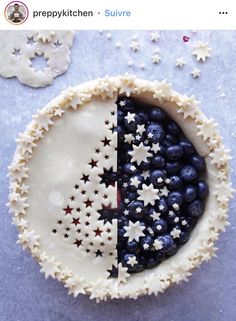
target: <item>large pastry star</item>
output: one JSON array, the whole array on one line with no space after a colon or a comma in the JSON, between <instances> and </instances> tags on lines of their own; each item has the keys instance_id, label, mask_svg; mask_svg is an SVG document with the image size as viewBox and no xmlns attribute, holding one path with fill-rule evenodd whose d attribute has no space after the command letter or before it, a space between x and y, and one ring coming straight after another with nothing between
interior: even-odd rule
<instances>
[{"instance_id":1,"label":"large pastry star","mask_svg":"<svg viewBox=\"0 0 236 321\"><path fill-rule=\"evenodd\" d=\"M145 233L144 235L143 231L145 228L144 226L140 225L139 221L138 221L134 223L131 221L129 221L129 226L125 226L124 229L126 230L126 234L125 232L124 236L129 238L127 239L130 241L134 240L138 242L140 237L145 236Z\"/></svg>"},{"instance_id":2,"label":"large pastry star","mask_svg":"<svg viewBox=\"0 0 236 321\"><path fill-rule=\"evenodd\" d=\"M131 161L133 162L137 162L137 163L139 166L141 162L145 162L149 156L152 156L152 154L148 152L150 149L150 147L148 146L144 146L143 142L138 145L139 146L133 145L133 151L129 152L129 153L132 157Z\"/></svg>"},{"instance_id":3,"label":"large pastry star","mask_svg":"<svg viewBox=\"0 0 236 321\"><path fill-rule=\"evenodd\" d=\"M160 198L158 194L159 190L154 188L153 184L148 185L144 184L143 185L141 190L138 190L138 194L140 195L138 198L138 200L140 200L144 201L144 206L147 206L149 204L154 205L156 200L159 200Z\"/></svg>"}]
</instances>

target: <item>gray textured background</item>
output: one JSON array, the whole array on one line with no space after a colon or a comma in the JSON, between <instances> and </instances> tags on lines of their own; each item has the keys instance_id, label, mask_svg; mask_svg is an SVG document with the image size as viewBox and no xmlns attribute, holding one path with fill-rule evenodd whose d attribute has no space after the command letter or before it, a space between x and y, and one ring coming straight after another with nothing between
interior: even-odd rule
<instances>
[{"instance_id":1,"label":"gray textured background","mask_svg":"<svg viewBox=\"0 0 236 321\"><path fill-rule=\"evenodd\" d=\"M236 317L236 271L235 202L231 201L230 218L231 225L218 241L218 257L194 272L189 282L173 287L158 297L144 297L137 300L116 300L97 304L84 296L75 299L68 295L63 286L53 279L45 280L36 262L16 244L17 236L16 230L11 224L11 218L5 206L8 194L7 167L11 160L15 147L14 140L30 120L32 114L69 86L77 84L103 75L117 75L130 70L139 76L150 80L167 78L175 89L188 95L195 94L202 103L202 109L207 115L216 119L227 146L232 149L233 156L235 156L236 130L236 115L235 111L236 91L236 32L222 32L160 31L160 41L156 44L151 43L149 39L150 32L112 32L114 38L110 41L105 38L106 31L101 36L97 31L91 32L82 31L77 33L71 53L71 64L67 72L55 80L52 86L41 89L34 89L21 85L17 79L4 79L0 77L0 207L1 211L0 220L1 231L0 236L0 321L40 321L111 320L137 321L141 320L196 321L234 321ZM212 57L204 64L197 63L191 53L193 44L199 39L208 41L213 50ZM137 34L142 47L139 53L132 53L129 48L132 34ZM151 56L155 47L159 47L162 60L159 65L152 65ZM175 59L181 56L186 59L187 65L180 71L175 66ZM201 78L193 80L190 73L195 66L201 69ZM183 43L182 38L183 34L191 37L189 43ZM135 65L132 70L126 65L130 57ZM116 49L114 44L118 41L124 45L121 49ZM141 71L139 64L145 63L146 69ZM232 173L233 182L236 178L234 171ZM218 97L224 92L226 97ZM234 160L231 165L234 169Z\"/></svg>"}]
</instances>

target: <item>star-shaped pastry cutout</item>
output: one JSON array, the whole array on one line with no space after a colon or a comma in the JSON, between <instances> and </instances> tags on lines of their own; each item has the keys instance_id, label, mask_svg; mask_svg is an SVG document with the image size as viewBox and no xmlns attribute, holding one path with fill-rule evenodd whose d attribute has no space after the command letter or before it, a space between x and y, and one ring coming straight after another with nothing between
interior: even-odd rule
<instances>
[{"instance_id":1,"label":"star-shaped pastry cutout","mask_svg":"<svg viewBox=\"0 0 236 321\"><path fill-rule=\"evenodd\" d=\"M181 230L176 228L174 228L170 233L173 238L174 239L179 238L181 233Z\"/></svg>"},{"instance_id":2,"label":"star-shaped pastry cutout","mask_svg":"<svg viewBox=\"0 0 236 321\"><path fill-rule=\"evenodd\" d=\"M133 121L135 121L135 114L133 113L128 112L127 116L124 117L127 121L129 123Z\"/></svg>"},{"instance_id":3,"label":"star-shaped pastry cutout","mask_svg":"<svg viewBox=\"0 0 236 321\"><path fill-rule=\"evenodd\" d=\"M54 257L53 257L43 261L45 262L40 262L41 267L40 272L44 273L46 279L50 276L55 279L56 273L60 272L59 267L60 264L57 262L56 262Z\"/></svg>"},{"instance_id":4,"label":"star-shaped pastry cutout","mask_svg":"<svg viewBox=\"0 0 236 321\"><path fill-rule=\"evenodd\" d=\"M156 153L161 150L159 143L154 144L153 142L151 149L153 151L155 152L153 153Z\"/></svg>"},{"instance_id":5,"label":"star-shaped pastry cutout","mask_svg":"<svg viewBox=\"0 0 236 321\"><path fill-rule=\"evenodd\" d=\"M125 142L129 143L130 144L134 139L133 135L131 134L125 134L124 138L125 136Z\"/></svg>"},{"instance_id":6,"label":"star-shaped pastry cutout","mask_svg":"<svg viewBox=\"0 0 236 321\"><path fill-rule=\"evenodd\" d=\"M143 246L144 250L148 250L150 246L148 245L150 244L144 243Z\"/></svg>"},{"instance_id":7,"label":"star-shaped pastry cutout","mask_svg":"<svg viewBox=\"0 0 236 321\"><path fill-rule=\"evenodd\" d=\"M206 141L208 139L214 139L216 131L216 127L218 126L214 121L213 119L205 119L203 123L202 124L197 126L197 127L199 130L200 131L196 134L199 136L199 135L203 136L204 141Z\"/></svg>"},{"instance_id":8,"label":"star-shaped pastry cutout","mask_svg":"<svg viewBox=\"0 0 236 321\"><path fill-rule=\"evenodd\" d=\"M194 68L191 73L191 75L192 75L194 79L200 77L201 72L200 69Z\"/></svg>"},{"instance_id":9,"label":"star-shaped pastry cutout","mask_svg":"<svg viewBox=\"0 0 236 321\"><path fill-rule=\"evenodd\" d=\"M155 250L159 250L163 248L163 243L159 240L155 239L154 243L153 244L153 245L155 249Z\"/></svg>"},{"instance_id":10,"label":"star-shaped pastry cutout","mask_svg":"<svg viewBox=\"0 0 236 321\"><path fill-rule=\"evenodd\" d=\"M128 282L125 280L131 275L127 272L128 270L128 268L127 267L123 267L121 263L119 263L118 266L118 283L124 283Z\"/></svg>"},{"instance_id":11,"label":"star-shaped pastry cutout","mask_svg":"<svg viewBox=\"0 0 236 321\"><path fill-rule=\"evenodd\" d=\"M168 196L169 192L169 191L165 185L160 191L161 196Z\"/></svg>"},{"instance_id":12,"label":"star-shaped pastry cutout","mask_svg":"<svg viewBox=\"0 0 236 321\"><path fill-rule=\"evenodd\" d=\"M131 50L135 52L140 50L140 46L138 41L132 41L131 46L130 44L130 48L133 49Z\"/></svg>"},{"instance_id":13,"label":"star-shaped pastry cutout","mask_svg":"<svg viewBox=\"0 0 236 321\"><path fill-rule=\"evenodd\" d=\"M197 60L198 61L203 60L201 61L205 62L207 58L211 57L211 51L212 51L208 44L201 41L200 41L194 46L193 55L196 56Z\"/></svg>"},{"instance_id":14,"label":"star-shaped pastry cutout","mask_svg":"<svg viewBox=\"0 0 236 321\"><path fill-rule=\"evenodd\" d=\"M179 68L183 68L183 67L186 63L186 61L181 57L182 58L177 58L176 61L176 66Z\"/></svg>"},{"instance_id":15,"label":"star-shaped pastry cutout","mask_svg":"<svg viewBox=\"0 0 236 321\"><path fill-rule=\"evenodd\" d=\"M150 216L152 217L153 221L158 220L160 219L161 213L159 213L154 211Z\"/></svg>"},{"instance_id":16,"label":"star-shaped pastry cutout","mask_svg":"<svg viewBox=\"0 0 236 321\"><path fill-rule=\"evenodd\" d=\"M134 223L131 221L129 221L129 225L124 227L125 231L126 229L126 234L125 232L124 236L129 238L127 239L130 241L134 240L138 242L140 237L146 236L145 235L143 232L143 231L145 228L144 226L140 225L139 221L138 221Z\"/></svg>"},{"instance_id":17,"label":"star-shaped pastry cutout","mask_svg":"<svg viewBox=\"0 0 236 321\"><path fill-rule=\"evenodd\" d=\"M136 132L140 134L141 136L145 131L145 125L143 124L141 125L137 125L137 127Z\"/></svg>"},{"instance_id":18,"label":"star-shaped pastry cutout","mask_svg":"<svg viewBox=\"0 0 236 321\"><path fill-rule=\"evenodd\" d=\"M136 177L134 177L130 179L130 185L132 185L136 187L137 189L140 184L140 180Z\"/></svg>"},{"instance_id":19,"label":"star-shaped pastry cutout","mask_svg":"<svg viewBox=\"0 0 236 321\"><path fill-rule=\"evenodd\" d=\"M132 157L131 161L133 162L137 162L138 165L140 165L142 161L143 162L147 161L147 158L153 155L150 152L149 154L150 147L148 146L144 146L143 142L138 145L139 146L133 145L133 151L129 152L129 153Z\"/></svg>"},{"instance_id":20,"label":"star-shaped pastry cutout","mask_svg":"<svg viewBox=\"0 0 236 321\"><path fill-rule=\"evenodd\" d=\"M159 200L160 198L158 194L159 190L154 188L153 184L148 185L144 184L142 185L142 190L138 190L138 194L139 194L138 200L140 200L144 202L144 206L146 206L149 204L154 205L156 200Z\"/></svg>"},{"instance_id":21,"label":"star-shaped pastry cutout","mask_svg":"<svg viewBox=\"0 0 236 321\"><path fill-rule=\"evenodd\" d=\"M159 54L157 53L153 55L152 54L151 60L152 58L152 63L155 64L159 64L161 60L161 58Z\"/></svg>"},{"instance_id":22,"label":"star-shaped pastry cutout","mask_svg":"<svg viewBox=\"0 0 236 321\"><path fill-rule=\"evenodd\" d=\"M158 41L160 38L159 34L157 32L153 32L150 34L150 38L152 42L158 42Z\"/></svg>"},{"instance_id":23,"label":"star-shaped pastry cutout","mask_svg":"<svg viewBox=\"0 0 236 321\"><path fill-rule=\"evenodd\" d=\"M130 256L127 262L127 264L133 267L134 265L138 263L136 257L134 256L131 257Z\"/></svg>"}]
</instances>

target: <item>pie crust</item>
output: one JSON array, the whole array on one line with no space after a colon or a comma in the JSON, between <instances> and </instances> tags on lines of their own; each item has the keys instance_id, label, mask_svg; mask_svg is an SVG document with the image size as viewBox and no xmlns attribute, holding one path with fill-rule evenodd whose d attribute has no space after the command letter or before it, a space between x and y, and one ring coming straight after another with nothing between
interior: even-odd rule
<instances>
[{"instance_id":1,"label":"pie crust","mask_svg":"<svg viewBox=\"0 0 236 321\"><path fill-rule=\"evenodd\" d=\"M46 278L50 276L59 280L75 297L80 293L87 294L98 301L110 298L135 298L144 294L159 294L171 285L188 279L193 269L216 255L214 244L227 224L228 203L233 193L229 176L229 150L225 149L221 137L213 120L206 117L199 109L199 105L194 96L189 97L177 93L166 80L154 82L138 79L133 75L126 74L123 76L98 79L66 90L37 113L24 132L17 140L17 146L12 163L9 167L10 189L8 205L14 216L13 221L19 232L19 243L31 252L39 263ZM176 254L153 269L130 275L125 267L118 265L118 278L110 278L108 271L116 262L117 220L104 224L96 218L96 205L88 228L89 242L95 242L93 249L97 250L96 237L96 228L101 228L106 237L111 235L110 244L104 237L105 249L103 258L84 254L89 245L85 246L83 251L74 246L69 236L67 242L63 238L63 233L57 231L57 235L53 235L52 231L58 219L58 214L71 196L76 179L84 172L90 172L91 167L87 165L93 156L95 150L105 136L112 142L105 149L110 158L103 164L108 170L111 165L116 170L116 133L109 134L104 123L107 119L111 125L116 126L116 100L118 95L131 96L145 103L161 107L179 124L186 136L194 145L198 153L205 158L207 166L207 178L210 194L206 202L205 211L192 232L189 240ZM98 186L99 194L106 192L108 196L107 204L116 205L116 185L101 191L95 175L90 186ZM87 202L81 198L74 201L78 204ZM67 221L61 224L66 228ZM100 201L93 199L95 205ZM88 187L87 196L91 192Z\"/></svg>"}]
</instances>

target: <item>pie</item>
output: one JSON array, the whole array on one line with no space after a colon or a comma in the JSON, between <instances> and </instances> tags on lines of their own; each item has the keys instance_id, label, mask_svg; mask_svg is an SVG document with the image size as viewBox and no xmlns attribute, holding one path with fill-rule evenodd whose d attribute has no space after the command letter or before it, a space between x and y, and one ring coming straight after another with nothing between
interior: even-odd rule
<instances>
[{"instance_id":1,"label":"pie","mask_svg":"<svg viewBox=\"0 0 236 321\"><path fill-rule=\"evenodd\" d=\"M144 294L158 294L173 284L187 279L195 268L215 255L214 243L227 224L228 203L233 193L229 177L229 150L225 149L216 124L202 113L194 96L190 97L176 93L167 81L155 82L138 79L132 75L127 74L118 77L98 79L66 90L36 114L24 133L18 135L16 152L9 168L10 190L8 207L14 215L13 221L19 230L19 243L35 257L46 277L57 278L75 297L79 294L87 294L98 301L113 298L135 298Z\"/></svg>"}]
</instances>

